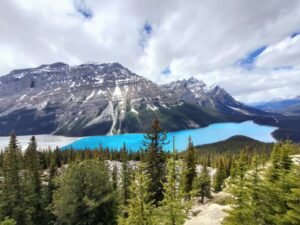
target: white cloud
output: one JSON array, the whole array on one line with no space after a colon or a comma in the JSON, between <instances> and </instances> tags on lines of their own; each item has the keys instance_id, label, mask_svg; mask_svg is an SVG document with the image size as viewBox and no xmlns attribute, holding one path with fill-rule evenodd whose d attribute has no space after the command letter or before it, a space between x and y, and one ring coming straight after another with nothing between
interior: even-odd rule
<instances>
[{"instance_id":1,"label":"white cloud","mask_svg":"<svg viewBox=\"0 0 300 225\"><path fill-rule=\"evenodd\" d=\"M257 67L273 69L274 68L295 67L299 67L300 65L300 35L298 35L294 37L288 37L277 43L268 47L257 59L256 65Z\"/></svg>"},{"instance_id":2,"label":"white cloud","mask_svg":"<svg viewBox=\"0 0 300 225\"><path fill-rule=\"evenodd\" d=\"M300 79L299 80L300 69L290 70L261 70L247 71L240 69L232 68L227 69L219 70L210 72L206 74L198 75L197 78L204 80L210 85L214 84L218 84L224 88L237 99L244 102L258 102L271 100L275 98L285 97L289 97L299 95ZM207 77L212 78L207 80Z\"/></svg>"},{"instance_id":3,"label":"white cloud","mask_svg":"<svg viewBox=\"0 0 300 225\"><path fill-rule=\"evenodd\" d=\"M88 61L109 62L119 62L133 71L158 82L164 82L188 77L192 75L199 77L208 83L216 83L223 87L240 100L250 102L300 94L299 59L300 44L299 37L289 38L292 33L300 30L300 1L294 0L254 0L250 1L232 0L225 1L213 0L198 1L194 0L187 1L181 0L157 0L147 1L135 0L113 1L85 0L63 0L59 1L47 0L40 1L28 0L5 0L0 2L0 74L4 75L13 69L36 66L43 64L61 61L74 65ZM234 65L239 59L243 58L250 52L265 45L269 46L257 59L253 70L249 71L238 68ZM143 30L145 23L149 23L152 28L151 34L146 36ZM87 18L78 10L78 6L89 13L92 17ZM170 67L171 74L164 75L160 72ZM285 66L293 66L288 70L273 70ZM143 49L140 44L141 38L146 42Z\"/></svg>"}]
</instances>

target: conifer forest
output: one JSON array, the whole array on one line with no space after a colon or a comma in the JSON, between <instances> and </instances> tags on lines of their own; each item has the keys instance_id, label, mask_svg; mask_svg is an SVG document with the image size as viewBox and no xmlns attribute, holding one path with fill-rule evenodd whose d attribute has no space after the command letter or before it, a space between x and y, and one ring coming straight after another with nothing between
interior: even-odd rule
<instances>
[{"instance_id":1,"label":"conifer forest","mask_svg":"<svg viewBox=\"0 0 300 225\"><path fill-rule=\"evenodd\" d=\"M223 203L229 206L222 224L227 225L253 224L270 225L295 225L300 224L300 165L298 156L300 152L299 146L288 141L269 145L254 145L249 141L250 147L236 148L234 141L228 143L228 151L207 150L204 146L194 146L193 141L190 137L185 151L177 152L175 144L172 151L163 151L166 143L166 133L160 126L159 120L155 119L150 130L144 137L144 147L139 151L133 152L124 145L120 150L106 149L101 148L77 150L69 149L62 150L58 148L38 150L38 144L34 136L29 140L28 147L22 152L18 144L18 137L12 132L7 148L1 151L0 158L1 177L0 190L0 224L11 225L73 224L138 225L183 225L191 215L192 204L204 204L205 201L213 199L215 194L221 192L227 193Z\"/></svg>"}]
</instances>

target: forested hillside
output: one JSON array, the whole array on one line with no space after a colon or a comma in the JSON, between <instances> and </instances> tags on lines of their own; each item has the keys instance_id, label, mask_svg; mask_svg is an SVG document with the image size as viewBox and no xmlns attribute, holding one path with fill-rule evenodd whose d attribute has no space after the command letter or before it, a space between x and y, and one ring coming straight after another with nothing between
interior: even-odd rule
<instances>
[{"instance_id":1,"label":"forested hillside","mask_svg":"<svg viewBox=\"0 0 300 225\"><path fill-rule=\"evenodd\" d=\"M243 137L235 137L218 144L194 147L191 137L185 152L178 154L175 146L172 152L166 153L163 148L166 143L166 133L161 127L157 118L144 138L144 148L137 152L130 152L126 149L126 145L119 151L101 148L92 150L86 149L77 151L73 150L48 149L43 151L37 151L38 144L33 136L25 152L21 152L16 136L12 133L8 148L0 154L0 221L1 225L16 225L70 224L145 225L182 225L192 217L191 207L196 204L205 204L206 200L213 198L214 194L223 191L228 191L234 198L225 201L231 207L223 224L275 224L298 224L300 216L299 207L299 165L291 160L291 154L300 154L299 146L289 143L265 144ZM218 147L224 143L224 148Z\"/></svg>"}]
</instances>

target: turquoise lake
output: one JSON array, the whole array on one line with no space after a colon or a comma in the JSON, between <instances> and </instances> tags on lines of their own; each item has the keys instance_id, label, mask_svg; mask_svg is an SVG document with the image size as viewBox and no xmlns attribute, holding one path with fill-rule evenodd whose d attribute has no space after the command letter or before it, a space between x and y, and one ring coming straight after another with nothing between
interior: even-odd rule
<instances>
[{"instance_id":1,"label":"turquoise lake","mask_svg":"<svg viewBox=\"0 0 300 225\"><path fill-rule=\"evenodd\" d=\"M240 123L219 123L213 124L207 127L194 129L183 130L179 131L169 132L168 135L169 144L164 146L164 149L168 151L172 149L172 140L175 135L175 146L178 151L182 151L186 148L189 136L191 136L193 141L194 145L198 145L212 143L224 140L230 137L237 135L243 135L264 142L274 142L276 141L271 134L277 127L268 126L255 124L252 120ZM104 148L109 147L107 148L120 149L123 145L123 143L126 143L127 148L134 151L138 150L143 147L142 142L145 134L138 133L136 134L124 134L108 136L95 136L85 137L74 142L62 148L64 149L73 148L77 150L87 148L94 149L102 145Z\"/></svg>"}]
</instances>

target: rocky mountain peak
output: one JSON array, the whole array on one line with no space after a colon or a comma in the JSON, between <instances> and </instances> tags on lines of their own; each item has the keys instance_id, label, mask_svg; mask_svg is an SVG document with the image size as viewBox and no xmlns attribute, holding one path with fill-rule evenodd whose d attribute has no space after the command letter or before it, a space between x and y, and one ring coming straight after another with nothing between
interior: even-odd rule
<instances>
[{"instance_id":1,"label":"rocky mountain peak","mask_svg":"<svg viewBox=\"0 0 300 225\"><path fill-rule=\"evenodd\" d=\"M127 132L139 132L144 131L144 123L152 114L159 113L166 116L166 122L181 117L182 123L177 128L199 127L202 122L196 115L205 114L209 121L219 121L212 115L202 112L202 108L208 109L215 112L228 114L233 111L244 115L246 111L238 111L238 103L223 89L217 86L210 90L205 83L193 77L187 79L175 81L164 85L159 85L145 78L134 73L119 63L87 63L75 66L70 66L64 63L58 62L52 64L42 65L38 67L13 71L7 75L0 77L0 124L10 124L1 133L8 133L13 129L23 134L33 134L37 132L70 135L82 135L107 134ZM38 124L32 128L26 123L28 121ZM236 108L228 108L229 105Z\"/></svg>"},{"instance_id":2,"label":"rocky mountain peak","mask_svg":"<svg viewBox=\"0 0 300 225\"><path fill-rule=\"evenodd\" d=\"M196 83L204 85L206 85L204 82L192 76L193 77L191 77L186 80L185 79L182 81L186 81L188 83Z\"/></svg>"},{"instance_id":3,"label":"rocky mountain peak","mask_svg":"<svg viewBox=\"0 0 300 225\"><path fill-rule=\"evenodd\" d=\"M61 62L57 62L55 63L42 65L39 67L37 68L56 68L65 67L69 67L69 65L65 63Z\"/></svg>"}]
</instances>

